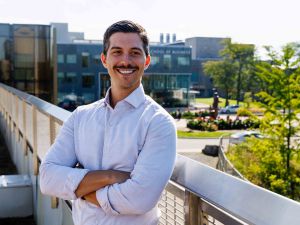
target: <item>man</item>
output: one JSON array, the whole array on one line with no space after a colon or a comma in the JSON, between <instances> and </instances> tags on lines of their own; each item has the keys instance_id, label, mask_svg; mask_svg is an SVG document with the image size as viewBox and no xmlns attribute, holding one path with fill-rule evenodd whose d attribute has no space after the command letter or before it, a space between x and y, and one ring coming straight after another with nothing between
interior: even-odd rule
<instances>
[{"instance_id":1,"label":"man","mask_svg":"<svg viewBox=\"0 0 300 225\"><path fill-rule=\"evenodd\" d=\"M130 21L120 21L110 26L104 34L103 51L101 59L111 78L111 87L108 91L105 98L89 105L78 107L64 124L57 138L42 162L40 169L40 185L42 193L65 199L74 199L73 208L73 220L76 225L144 225L157 224L159 219L157 204L161 194L171 175L174 165L176 153L176 131L173 119L166 111L149 97L145 95L141 81L145 69L150 65L149 42L146 32L141 26ZM82 165L83 169L75 168L76 163Z\"/></svg>"}]
</instances>

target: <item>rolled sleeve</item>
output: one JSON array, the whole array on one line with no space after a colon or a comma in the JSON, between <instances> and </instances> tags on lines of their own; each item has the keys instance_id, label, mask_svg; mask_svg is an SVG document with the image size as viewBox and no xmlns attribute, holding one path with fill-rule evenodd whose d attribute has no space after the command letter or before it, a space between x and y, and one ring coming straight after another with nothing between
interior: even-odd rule
<instances>
[{"instance_id":1,"label":"rolled sleeve","mask_svg":"<svg viewBox=\"0 0 300 225\"><path fill-rule=\"evenodd\" d=\"M105 213L113 215L119 215L120 213L113 208L109 200L109 195L108 197L109 191L108 192L109 186L107 186L101 189L96 192L96 197L101 207L105 212Z\"/></svg>"},{"instance_id":2,"label":"rolled sleeve","mask_svg":"<svg viewBox=\"0 0 300 225\"><path fill-rule=\"evenodd\" d=\"M149 126L145 142L137 161L131 174L131 178L125 182L120 184L114 184L97 191L97 198L103 209L106 213L115 215L118 214L143 214L156 207L162 192L171 176L174 167L176 155L176 127L173 119L165 115L160 115L153 118Z\"/></svg>"}]
</instances>

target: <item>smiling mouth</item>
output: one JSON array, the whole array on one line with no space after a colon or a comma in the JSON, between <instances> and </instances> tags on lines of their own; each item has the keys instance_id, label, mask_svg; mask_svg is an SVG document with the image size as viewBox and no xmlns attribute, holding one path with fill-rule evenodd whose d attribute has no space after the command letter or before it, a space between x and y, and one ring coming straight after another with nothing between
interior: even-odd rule
<instances>
[{"instance_id":1,"label":"smiling mouth","mask_svg":"<svg viewBox=\"0 0 300 225\"><path fill-rule=\"evenodd\" d=\"M130 75L134 73L137 69L135 68L115 68L118 72L119 73L123 75Z\"/></svg>"}]
</instances>

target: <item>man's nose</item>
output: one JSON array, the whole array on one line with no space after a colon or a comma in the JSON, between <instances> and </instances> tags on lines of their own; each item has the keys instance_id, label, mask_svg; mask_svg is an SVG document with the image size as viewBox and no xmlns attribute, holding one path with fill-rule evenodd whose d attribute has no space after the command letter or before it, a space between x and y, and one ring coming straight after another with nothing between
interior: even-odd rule
<instances>
[{"instance_id":1,"label":"man's nose","mask_svg":"<svg viewBox=\"0 0 300 225\"><path fill-rule=\"evenodd\" d=\"M126 66L131 63L132 60L130 55L128 54L123 54L122 57L121 61L122 65L125 65Z\"/></svg>"}]
</instances>

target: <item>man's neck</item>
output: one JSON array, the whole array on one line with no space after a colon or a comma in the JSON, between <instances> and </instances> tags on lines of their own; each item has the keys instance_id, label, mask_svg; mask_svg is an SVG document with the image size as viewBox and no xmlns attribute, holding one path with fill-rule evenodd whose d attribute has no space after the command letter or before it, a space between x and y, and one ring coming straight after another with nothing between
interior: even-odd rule
<instances>
[{"instance_id":1,"label":"man's neck","mask_svg":"<svg viewBox=\"0 0 300 225\"><path fill-rule=\"evenodd\" d=\"M132 89L133 90L124 89L120 89L118 88L117 90L112 86L110 90L110 94L109 98L110 100L110 104L112 108L116 108L115 107L119 101L121 101L131 94L135 89L136 91L136 88ZM137 89L139 87L138 85Z\"/></svg>"}]
</instances>

